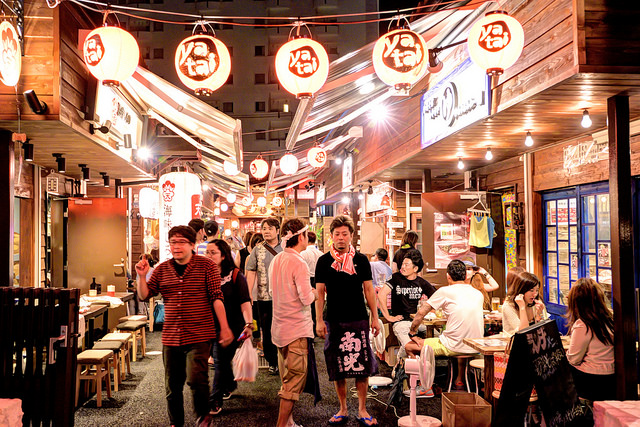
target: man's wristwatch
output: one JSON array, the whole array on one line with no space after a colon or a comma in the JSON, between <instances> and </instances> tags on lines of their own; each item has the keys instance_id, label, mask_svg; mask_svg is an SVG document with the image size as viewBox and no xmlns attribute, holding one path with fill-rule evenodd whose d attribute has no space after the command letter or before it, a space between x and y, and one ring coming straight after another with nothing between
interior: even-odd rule
<instances>
[{"instance_id":1,"label":"man's wristwatch","mask_svg":"<svg viewBox=\"0 0 640 427\"><path fill-rule=\"evenodd\" d=\"M413 333L409 332L408 335L411 338L418 336L418 335L417 331L416 333Z\"/></svg>"}]
</instances>

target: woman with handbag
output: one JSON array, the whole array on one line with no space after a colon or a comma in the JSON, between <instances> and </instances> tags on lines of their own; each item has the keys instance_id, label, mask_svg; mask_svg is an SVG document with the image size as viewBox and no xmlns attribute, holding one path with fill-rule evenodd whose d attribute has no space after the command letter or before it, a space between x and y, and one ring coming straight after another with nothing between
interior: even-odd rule
<instances>
[{"instance_id":1,"label":"woman with handbag","mask_svg":"<svg viewBox=\"0 0 640 427\"><path fill-rule=\"evenodd\" d=\"M228 323L236 339L228 347L223 347L214 341L212 352L215 372L213 385L209 401L211 409L210 414L215 415L221 412L223 400L230 398L232 392L236 389L237 385L235 381L231 364L235 352L241 341L251 337L253 321L252 317L251 300L245 276L235 265L230 246L223 240L217 239L208 243L205 255L220 267L221 286L224 297L224 304Z\"/></svg>"},{"instance_id":2,"label":"woman with handbag","mask_svg":"<svg viewBox=\"0 0 640 427\"><path fill-rule=\"evenodd\" d=\"M571 339L569 348L567 352L567 358L572 367L572 372L577 392L580 397L591 401L616 400L616 390L613 341L614 337L614 328L613 315L604 293L601 285L591 278L580 278L571 288L567 297L568 301L567 314Z\"/></svg>"}]
</instances>

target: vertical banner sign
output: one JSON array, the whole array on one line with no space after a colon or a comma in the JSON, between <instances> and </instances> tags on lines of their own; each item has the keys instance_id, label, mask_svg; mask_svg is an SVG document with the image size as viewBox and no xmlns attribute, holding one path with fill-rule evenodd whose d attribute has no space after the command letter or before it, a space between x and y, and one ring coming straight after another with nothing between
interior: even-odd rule
<instances>
[{"instance_id":1,"label":"vertical banner sign","mask_svg":"<svg viewBox=\"0 0 640 427\"><path fill-rule=\"evenodd\" d=\"M7 86L15 86L18 82L21 71L21 55L20 44L18 34L14 26L7 21L0 22L0 82Z\"/></svg>"},{"instance_id":2,"label":"vertical banner sign","mask_svg":"<svg viewBox=\"0 0 640 427\"><path fill-rule=\"evenodd\" d=\"M172 257L168 242L168 232L172 227L180 225L187 225L191 219L200 217L201 209L201 186L200 179L194 174L183 172L171 172L160 177L160 231L159 246L160 252L159 256L161 262Z\"/></svg>"}]
</instances>

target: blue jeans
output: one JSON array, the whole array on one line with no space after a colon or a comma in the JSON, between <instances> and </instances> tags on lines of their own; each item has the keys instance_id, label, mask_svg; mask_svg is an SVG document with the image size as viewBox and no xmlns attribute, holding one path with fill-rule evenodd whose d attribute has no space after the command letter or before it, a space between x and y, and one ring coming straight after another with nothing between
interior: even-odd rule
<instances>
[{"instance_id":1,"label":"blue jeans","mask_svg":"<svg viewBox=\"0 0 640 427\"><path fill-rule=\"evenodd\" d=\"M179 427L184 425L184 414L183 391L185 380L191 389L192 393L194 408L197 418L207 415L209 411L207 398L209 390L208 377L208 358L210 350L210 341L180 346L163 346L163 358L165 373L165 386L168 411L171 424Z\"/></svg>"},{"instance_id":2,"label":"blue jeans","mask_svg":"<svg viewBox=\"0 0 640 427\"><path fill-rule=\"evenodd\" d=\"M222 407L223 393L232 393L237 387L232 368L232 361L239 344L235 339L229 346L223 347L219 342L214 342L212 349L212 356L214 360L214 374L213 385L209 397L209 404L212 408L215 406Z\"/></svg>"}]
</instances>

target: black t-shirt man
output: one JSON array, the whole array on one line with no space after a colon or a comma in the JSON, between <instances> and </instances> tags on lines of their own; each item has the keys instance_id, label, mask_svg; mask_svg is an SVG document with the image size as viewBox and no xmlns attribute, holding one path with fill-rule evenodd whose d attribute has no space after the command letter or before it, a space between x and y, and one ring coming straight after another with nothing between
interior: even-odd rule
<instances>
[{"instance_id":1,"label":"black t-shirt man","mask_svg":"<svg viewBox=\"0 0 640 427\"><path fill-rule=\"evenodd\" d=\"M418 276L413 280L409 280L399 272L395 272L386 285L391 288L391 313L394 317L399 315L403 316L403 320L412 320L410 314L417 313L417 305L423 294L429 298L436 290L428 281Z\"/></svg>"}]
</instances>

